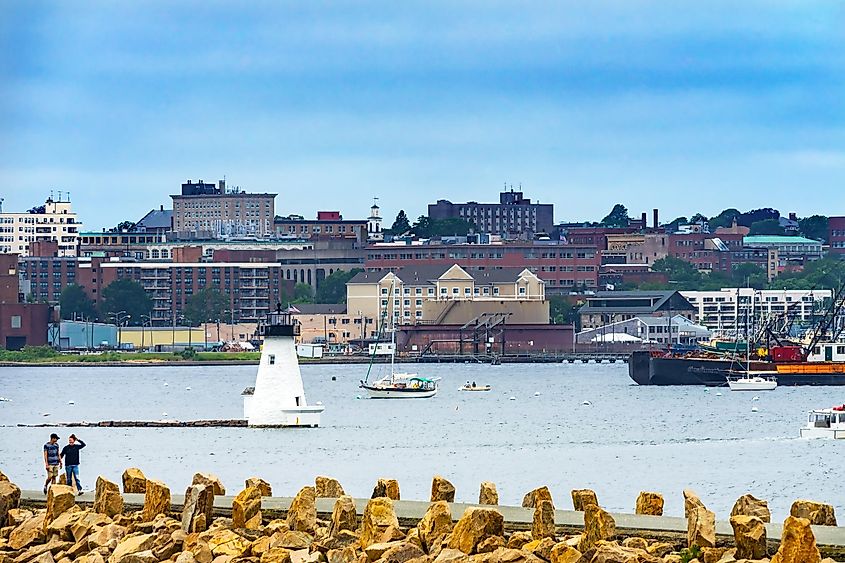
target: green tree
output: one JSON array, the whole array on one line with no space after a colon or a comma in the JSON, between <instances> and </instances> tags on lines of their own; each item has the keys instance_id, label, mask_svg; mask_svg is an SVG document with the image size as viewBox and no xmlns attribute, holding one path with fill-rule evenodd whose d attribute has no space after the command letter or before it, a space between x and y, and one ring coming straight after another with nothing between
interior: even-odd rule
<instances>
[{"instance_id":1,"label":"green tree","mask_svg":"<svg viewBox=\"0 0 845 563\"><path fill-rule=\"evenodd\" d=\"M606 227L619 228L627 227L630 220L627 209L623 204L616 203L609 214L602 219L601 224Z\"/></svg>"},{"instance_id":2,"label":"green tree","mask_svg":"<svg viewBox=\"0 0 845 563\"><path fill-rule=\"evenodd\" d=\"M815 240L826 241L828 237L828 226L829 222L828 217L820 215L813 215L809 217L802 218L798 221L800 230L803 236Z\"/></svg>"},{"instance_id":3,"label":"green tree","mask_svg":"<svg viewBox=\"0 0 845 563\"><path fill-rule=\"evenodd\" d=\"M807 264L802 271L784 272L770 283L770 289L839 289L845 281L845 263L835 258L824 258Z\"/></svg>"},{"instance_id":4,"label":"green tree","mask_svg":"<svg viewBox=\"0 0 845 563\"><path fill-rule=\"evenodd\" d=\"M131 221L126 220L117 224L115 228L111 231L118 232L130 232L134 230L137 224Z\"/></svg>"},{"instance_id":5,"label":"green tree","mask_svg":"<svg viewBox=\"0 0 845 563\"><path fill-rule=\"evenodd\" d=\"M448 218L440 220L432 219L421 215L411 228L413 234L422 238L429 238L439 236L465 236L476 229L475 225L472 223L460 218Z\"/></svg>"},{"instance_id":6,"label":"green tree","mask_svg":"<svg viewBox=\"0 0 845 563\"><path fill-rule=\"evenodd\" d=\"M101 318L106 319L111 315L124 311L129 316L128 323L139 327L143 321L141 316L149 315L152 309L152 302L142 286L138 282L128 279L121 279L111 283L103 289L102 294L103 300L101 304Z\"/></svg>"},{"instance_id":7,"label":"green tree","mask_svg":"<svg viewBox=\"0 0 845 563\"><path fill-rule=\"evenodd\" d=\"M314 303L314 293L311 287L305 283L297 283L294 288L294 294L291 303Z\"/></svg>"},{"instance_id":8,"label":"green tree","mask_svg":"<svg viewBox=\"0 0 845 563\"><path fill-rule=\"evenodd\" d=\"M84 289L80 286L76 284L69 284L62 290L59 303L60 303L61 319L88 319L92 320L98 317L97 312L94 302L88 296Z\"/></svg>"},{"instance_id":9,"label":"green tree","mask_svg":"<svg viewBox=\"0 0 845 563\"><path fill-rule=\"evenodd\" d=\"M571 324L577 321L578 313L581 303L560 295L553 295L548 297L550 309L550 321L554 324Z\"/></svg>"},{"instance_id":10,"label":"green tree","mask_svg":"<svg viewBox=\"0 0 845 563\"><path fill-rule=\"evenodd\" d=\"M229 305L229 298L216 287L205 287L193 294L187 301L184 313L185 319L189 321L192 326L207 322L220 320L225 318L225 312Z\"/></svg>"},{"instance_id":11,"label":"green tree","mask_svg":"<svg viewBox=\"0 0 845 563\"><path fill-rule=\"evenodd\" d=\"M702 223L706 223L708 222L708 218L702 214L700 213L695 213L690 219L690 223L695 223L693 224Z\"/></svg>"},{"instance_id":12,"label":"green tree","mask_svg":"<svg viewBox=\"0 0 845 563\"><path fill-rule=\"evenodd\" d=\"M742 263L732 267L731 272L730 285L737 287L750 287L756 289L764 289L768 284L767 274L764 269L755 264L747 263Z\"/></svg>"},{"instance_id":13,"label":"green tree","mask_svg":"<svg viewBox=\"0 0 845 563\"><path fill-rule=\"evenodd\" d=\"M671 256L664 258L655 260L652 266L652 271L665 272L671 283L669 287L680 290L685 289L691 290L700 288L703 282L703 275L690 263L678 258Z\"/></svg>"},{"instance_id":14,"label":"green tree","mask_svg":"<svg viewBox=\"0 0 845 563\"><path fill-rule=\"evenodd\" d=\"M395 236L400 236L405 234L411 229L411 225L409 220L404 210L400 210L397 215L390 230L391 233Z\"/></svg>"},{"instance_id":15,"label":"green tree","mask_svg":"<svg viewBox=\"0 0 845 563\"><path fill-rule=\"evenodd\" d=\"M778 219L766 219L752 223L750 227L749 235L784 235L784 229L780 225Z\"/></svg>"},{"instance_id":16,"label":"green tree","mask_svg":"<svg viewBox=\"0 0 845 563\"><path fill-rule=\"evenodd\" d=\"M686 217L682 216L676 218L671 222L665 226L665 227L668 232L676 232L681 224L687 224L690 222Z\"/></svg>"},{"instance_id":17,"label":"green tree","mask_svg":"<svg viewBox=\"0 0 845 563\"><path fill-rule=\"evenodd\" d=\"M319 303L331 304L340 303L346 303L346 284L350 279L363 270L358 267L349 271L337 270L327 277L320 283L315 295L314 302Z\"/></svg>"},{"instance_id":18,"label":"green tree","mask_svg":"<svg viewBox=\"0 0 845 563\"><path fill-rule=\"evenodd\" d=\"M715 231L718 227L730 227L735 219L741 215L740 211L734 208L729 208L724 210L719 214L709 220L709 224L711 231Z\"/></svg>"}]
</instances>

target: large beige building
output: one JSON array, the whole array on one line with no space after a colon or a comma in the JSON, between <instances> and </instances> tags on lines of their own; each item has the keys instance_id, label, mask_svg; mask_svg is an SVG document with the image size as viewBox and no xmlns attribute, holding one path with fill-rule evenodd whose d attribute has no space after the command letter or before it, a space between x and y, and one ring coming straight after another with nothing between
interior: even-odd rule
<instances>
[{"instance_id":1,"label":"large beige building","mask_svg":"<svg viewBox=\"0 0 845 563\"><path fill-rule=\"evenodd\" d=\"M0 213L0 253L14 253L23 256L29 256L30 243L41 241L52 241L57 243L59 256L77 256L79 233L82 227L71 207L69 198L63 200L60 196L56 201L50 196L43 205L22 213Z\"/></svg>"},{"instance_id":2,"label":"large beige building","mask_svg":"<svg viewBox=\"0 0 845 563\"><path fill-rule=\"evenodd\" d=\"M404 267L396 271L382 270L359 273L347 283L347 315L378 319L376 326L392 316L396 325L427 324L447 325L468 323L482 316L499 315L514 324L549 324L549 304L545 297L545 283L528 269L508 268L488 270L468 271L456 265L450 267L436 266Z\"/></svg>"},{"instance_id":3,"label":"large beige building","mask_svg":"<svg viewBox=\"0 0 845 563\"><path fill-rule=\"evenodd\" d=\"M194 183L190 180L182 186L181 195L171 195L173 202L173 230L177 232L200 232L209 233L214 236L241 236L245 235L268 236L274 233L274 200L277 194L261 193L248 193L235 189L227 189L224 180L219 181L216 185L202 182Z\"/></svg>"}]
</instances>

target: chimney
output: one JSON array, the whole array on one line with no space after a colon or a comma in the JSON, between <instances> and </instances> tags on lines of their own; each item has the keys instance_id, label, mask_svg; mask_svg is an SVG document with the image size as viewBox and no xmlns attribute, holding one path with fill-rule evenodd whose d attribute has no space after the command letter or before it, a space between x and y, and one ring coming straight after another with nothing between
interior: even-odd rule
<instances>
[{"instance_id":1,"label":"chimney","mask_svg":"<svg viewBox=\"0 0 845 563\"><path fill-rule=\"evenodd\" d=\"M648 213L644 212L641 215L641 227L643 230L647 228L647 214Z\"/></svg>"},{"instance_id":2,"label":"chimney","mask_svg":"<svg viewBox=\"0 0 845 563\"><path fill-rule=\"evenodd\" d=\"M659 213L657 208L653 208L653 226L655 229L659 228Z\"/></svg>"}]
</instances>

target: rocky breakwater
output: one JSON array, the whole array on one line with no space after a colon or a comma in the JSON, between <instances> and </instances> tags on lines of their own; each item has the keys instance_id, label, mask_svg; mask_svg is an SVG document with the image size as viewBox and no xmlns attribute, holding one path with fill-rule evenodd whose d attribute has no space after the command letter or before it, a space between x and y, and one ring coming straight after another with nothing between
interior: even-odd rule
<instances>
[{"instance_id":1,"label":"rocky breakwater","mask_svg":"<svg viewBox=\"0 0 845 563\"><path fill-rule=\"evenodd\" d=\"M183 506L173 506L169 489L160 482L136 474L132 477L135 489L144 488L144 507L131 512L115 498L117 485L100 477L92 507L81 507L69 486L53 486L44 509L31 510L20 507L20 490L0 473L0 563L288 563L822 563L833 561L821 559L809 518L792 515L785 520L782 540L775 550L767 542L764 520L768 509L754 497L739 499L731 517L734 539L717 541L714 515L692 491L684 491L688 509L688 533L683 540L668 542L640 536L629 528L622 534L613 516L600 506L598 496L591 490L572 491L573 506L580 509L584 524L577 530L557 525L554 501L548 487L539 488L526 494L524 503L532 516L529 530L518 530L504 522L506 509L490 504L474 505L453 514L454 487L442 477L434 477L430 505L414 525L401 525L395 510L398 482L383 478L359 518L353 499L343 493L341 485L326 477L300 490L281 519L279 512L262 509L271 485L258 478L249 478L231 502L231 518L214 511L214 497L225 490L219 480L200 474L188 485ZM663 496L646 491L637 498L636 512L652 517L663 510ZM831 522L833 508L803 500L792 512L806 513L817 521ZM332 498L332 514L317 513L318 498ZM496 485L484 483L480 497L493 502Z\"/></svg>"}]
</instances>

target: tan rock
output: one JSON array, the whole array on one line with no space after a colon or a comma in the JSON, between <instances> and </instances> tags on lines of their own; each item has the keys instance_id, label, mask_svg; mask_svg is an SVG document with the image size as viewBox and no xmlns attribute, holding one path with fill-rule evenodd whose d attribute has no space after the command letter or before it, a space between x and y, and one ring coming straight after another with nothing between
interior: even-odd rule
<instances>
[{"instance_id":1,"label":"tan rock","mask_svg":"<svg viewBox=\"0 0 845 563\"><path fill-rule=\"evenodd\" d=\"M369 561L375 561L381 558L383 554L393 547L399 544L401 542L377 542L379 543L374 543L367 547L363 550L366 556Z\"/></svg>"},{"instance_id":2,"label":"tan rock","mask_svg":"<svg viewBox=\"0 0 845 563\"><path fill-rule=\"evenodd\" d=\"M329 528L329 536L334 537L342 530L347 530L354 531L357 527L357 511L352 497L347 495L341 495L335 502L332 513L331 522Z\"/></svg>"},{"instance_id":3,"label":"tan rock","mask_svg":"<svg viewBox=\"0 0 845 563\"><path fill-rule=\"evenodd\" d=\"M597 542L610 540L614 538L616 533L615 521L610 514L595 504L589 504L584 507L584 531L578 545L578 550L584 553L595 547Z\"/></svg>"},{"instance_id":4,"label":"tan rock","mask_svg":"<svg viewBox=\"0 0 845 563\"><path fill-rule=\"evenodd\" d=\"M221 529L213 531L207 542L212 554L216 557L221 555L235 558L243 556L248 552L251 542L244 537L231 530L225 529Z\"/></svg>"},{"instance_id":5,"label":"tan rock","mask_svg":"<svg viewBox=\"0 0 845 563\"><path fill-rule=\"evenodd\" d=\"M503 536L490 536L479 543L476 549L478 554L491 553L500 548L508 546Z\"/></svg>"},{"instance_id":6,"label":"tan rock","mask_svg":"<svg viewBox=\"0 0 845 563\"><path fill-rule=\"evenodd\" d=\"M640 563L643 559L640 557L645 554L640 550L622 546L614 542L600 542L596 545L594 554L589 563Z\"/></svg>"},{"instance_id":7,"label":"tan rock","mask_svg":"<svg viewBox=\"0 0 845 563\"><path fill-rule=\"evenodd\" d=\"M598 502L596 493L590 489L575 489L571 491L571 496L573 504L573 509L576 511L585 511L587 506L591 504L598 506L600 506Z\"/></svg>"},{"instance_id":8,"label":"tan rock","mask_svg":"<svg viewBox=\"0 0 845 563\"><path fill-rule=\"evenodd\" d=\"M291 556L289 550L282 548L274 548L261 555L260 563L291 563Z\"/></svg>"},{"instance_id":9,"label":"tan rock","mask_svg":"<svg viewBox=\"0 0 845 563\"><path fill-rule=\"evenodd\" d=\"M767 501L759 499L750 494L745 494L736 501L731 512L731 516L743 515L744 516L753 516L765 523L771 522L771 514L768 506Z\"/></svg>"},{"instance_id":10,"label":"tan rock","mask_svg":"<svg viewBox=\"0 0 845 563\"><path fill-rule=\"evenodd\" d=\"M73 541L80 541L85 538L95 530L103 526L111 523L111 519L107 516L103 514L90 512L86 510L82 512L81 516L75 519L70 528Z\"/></svg>"},{"instance_id":11,"label":"tan rock","mask_svg":"<svg viewBox=\"0 0 845 563\"><path fill-rule=\"evenodd\" d=\"M422 550L417 546L412 543L405 541L401 541L383 553L379 559L383 563L405 563L425 556Z\"/></svg>"},{"instance_id":12,"label":"tan rock","mask_svg":"<svg viewBox=\"0 0 845 563\"><path fill-rule=\"evenodd\" d=\"M181 520L181 530L187 533L202 532L208 529L208 527L212 520L214 498L213 487L205 484L190 485L186 491Z\"/></svg>"},{"instance_id":13,"label":"tan rock","mask_svg":"<svg viewBox=\"0 0 845 563\"><path fill-rule=\"evenodd\" d=\"M645 515L662 516L664 507L664 497L659 493L642 491L638 496L635 507L635 513L638 514Z\"/></svg>"},{"instance_id":14,"label":"tan rock","mask_svg":"<svg viewBox=\"0 0 845 563\"><path fill-rule=\"evenodd\" d=\"M448 503L444 500L440 500L432 503L418 524L417 528L422 548L425 553L431 553L435 546L439 547L446 535L452 531L453 527L452 515Z\"/></svg>"},{"instance_id":15,"label":"tan rock","mask_svg":"<svg viewBox=\"0 0 845 563\"><path fill-rule=\"evenodd\" d=\"M316 508L316 492L315 487L306 486L300 490L292 502L287 514L287 522L291 530L310 532L314 532L316 528L317 511Z\"/></svg>"},{"instance_id":16,"label":"tan rock","mask_svg":"<svg viewBox=\"0 0 845 563\"><path fill-rule=\"evenodd\" d=\"M479 499L478 504L485 505L498 505L499 499L496 486L493 482L487 481L483 481L480 486Z\"/></svg>"},{"instance_id":17,"label":"tan rock","mask_svg":"<svg viewBox=\"0 0 845 563\"><path fill-rule=\"evenodd\" d=\"M45 528L57 517L75 505L75 493L73 488L65 485L53 485L48 489L46 514L45 519Z\"/></svg>"},{"instance_id":18,"label":"tan rock","mask_svg":"<svg viewBox=\"0 0 845 563\"><path fill-rule=\"evenodd\" d=\"M455 496L455 489L454 485L442 476L436 475L432 481L430 500L432 502L441 501L454 502Z\"/></svg>"},{"instance_id":19,"label":"tan rock","mask_svg":"<svg viewBox=\"0 0 845 563\"><path fill-rule=\"evenodd\" d=\"M666 557L675 550L675 545L665 542L657 542L649 545L646 550L649 555L655 556L660 558L664 558Z\"/></svg>"},{"instance_id":20,"label":"tan rock","mask_svg":"<svg viewBox=\"0 0 845 563\"><path fill-rule=\"evenodd\" d=\"M46 532L48 537L56 535L64 541L72 541L71 525L79 518L85 514L78 506L74 506L57 516L53 521L46 524Z\"/></svg>"},{"instance_id":21,"label":"tan rock","mask_svg":"<svg viewBox=\"0 0 845 563\"><path fill-rule=\"evenodd\" d=\"M163 482L150 479L146 479L145 488L144 504L142 514L142 521L147 522L153 521L157 515L162 514L166 515L170 512L171 506L171 495L170 490Z\"/></svg>"},{"instance_id":22,"label":"tan rock","mask_svg":"<svg viewBox=\"0 0 845 563\"><path fill-rule=\"evenodd\" d=\"M715 514L703 507L692 508L688 520L688 529L687 531L688 547L697 546L701 548L708 547L714 547L716 539L715 524Z\"/></svg>"},{"instance_id":23,"label":"tan rock","mask_svg":"<svg viewBox=\"0 0 845 563\"><path fill-rule=\"evenodd\" d=\"M821 558L811 526L810 519L788 516L784 522L780 545L777 552L772 558L771 563L819 563Z\"/></svg>"},{"instance_id":24,"label":"tan rock","mask_svg":"<svg viewBox=\"0 0 845 563\"><path fill-rule=\"evenodd\" d=\"M362 519L360 542L361 549L365 549L378 541L385 530L392 526L399 528L398 520L394 511L392 500L386 497L376 497L367 502Z\"/></svg>"},{"instance_id":25,"label":"tan rock","mask_svg":"<svg viewBox=\"0 0 845 563\"><path fill-rule=\"evenodd\" d=\"M759 518L755 516L739 515L733 515L730 519L734 534L736 549L735 559L761 559L767 556L766 538L766 529L763 521Z\"/></svg>"},{"instance_id":26,"label":"tan rock","mask_svg":"<svg viewBox=\"0 0 845 563\"><path fill-rule=\"evenodd\" d=\"M540 499L537 503L534 510L532 528L532 539L537 540L545 538L554 538L555 534L555 510L551 501L544 499Z\"/></svg>"},{"instance_id":27,"label":"tan rock","mask_svg":"<svg viewBox=\"0 0 845 563\"><path fill-rule=\"evenodd\" d=\"M471 561L470 557L465 553L457 549L447 548L442 550L435 559L433 563L466 563ZM478 563L483 563L479 561Z\"/></svg>"},{"instance_id":28,"label":"tan rock","mask_svg":"<svg viewBox=\"0 0 845 563\"><path fill-rule=\"evenodd\" d=\"M688 520L692 509L697 508L706 508L702 501L696 493L690 489L683 489L684 505L684 517Z\"/></svg>"},{"instance_id":29,"label":"tan rock","mask_svg":"<svg viewBox=\"0 0 845 563\"><path fill-rule=\"evenodd\" d=\"M45 537L45 513L42 512L32 518L28 519L11 531L8 540L9 547L14 550L21 550L35 543L42 543Z\"/></svg>"},{"instance_id":30,"label":"tan rock","mask_svg":"<svg viewBox=\"0 0 845 563\"><path fill-rule=\"evenodd\" d=\"M329 550L326 555L327 557L327 563L357 563L358 559L358 553L353 545L350 545L345 547L336 549Z\"/></svg>"},{"instance_id":31,"label":"tan rock","mask_svg":"<svg viewBox=\"0 0 845 563\"><path fill-rule=\"evenodd\" d=\"M530 531L517 531L512 533L508 539L506 546L510 549L520 549L522 548L533 540Z\"/></svg>"},{"instance_id":32,"label":"tan rock","mask_svg":"<svg viewBox=\"0 0 845 563\"><path fill-rule=\"evenodd\" d=\"M528 508L535 508L539 500L547 500L553 503L552 496L547 486L543 486L530 491L524 495L522 502L522 506Z\"/></svg>"},{"instance_id":33,"label":"tan rock","mask_svg":"<svg viewBox=\"0 0 845 563\"><path fill-rule=\"evenodd\" d=\"M472 507L467 509L455 525L447 546L452 549L457 549L468 555L475 553L478 544L488 537L493 536L504 536L504 522L502 514L493 508L480 508Z\"/></svg>"},{"instance_id":34,"label":"tan rock","mask_svg":"<svg viewBox=\"0 0 845 563\"><path fill-rule=\"evenodd\" d=\"M258 477L252 477L245 480L245 488L252 487L258 488L261 493L261 497L272 497L272 489L270 484L266 481Z\"/></svg>"},{"instance_id":35,"label":"tan rock","mask_svg":"<svg viewBox=\"0 0 845 563\"><path fill-rule=\"evenodd\" d=\"M95 530L86 538L89 549L93 550L102 547L106 547L111 550L114 550L118 543L127 535L127 531L126 527L113 523L99 527Z\"/></svg>"},{"instance_id":36,"label":"tan rock","mask_svg":"<svg viewBox=\"0 0 845 563\"><path fill-rule=\"evenodd\" d=\"M0 480L0 527L14 524L9 523L8 518L9 511L18 509L20 502L21 491L19 487L12 483L8 479Z\"/></svg>"},{"instance_id":37,"label":"tan rock","mask_svg":"<svg viewBox=\"0 0 845 563\"><path fill-rule=\"evenodd\" d=\"M247 487L236 496L233 501L232 518L234 528L243 528L256 530L260 528L262 523L261 502L262 496L260 490L256 487ZM316 508L315 510L315 525L316 523ZM310 531L313 530L313 525Z\"/></svg>"},{"instance_id":38,"label":"tan rock","mask_svg":"<svg viewBox=\"0 0 845 563\"><path fill-rule=\"evenodd\" d=\"M580 560L582 555L580 551L568 545L564 542L556 543L550 552L549 563L576 563Z\"/></svg>"},{"instance_id":39,"label":"tan rock","mask_svg":"<svg viewBox=\"0 0 845 563\"><path fill-rule=\"evenodd\" d=\"M109 481L101 476L98 476L95 489L95 497L93 505L93 510L98 513L103 514L111 518L123 512L124 502L118 485Z\"/></svg>"},{"instance_id":40,"label":"tan rock","mask_svg":"<svg viewBox=\"0 0 845 563\"><path fill-rule=\"evenodd\" d=\"M338 498L345 495L344 490L339 481L333 478L325 476L317 476L315 480L316 498Z\"/></svg>"},{"instance_id":41,"label":"tan rock","mask_svg":"<svg viewBox=\"0 0 845 563\"><path fill-rule=\"evenodd\" d=\"M19 508L14 508L9 510L6 516L6 526L15 527L21 524L26 520L34 516L34 514L31 510Z\"/></svg>"},{"instance_id":42,"label":"tan rock","mask_svg":"<svg viewBox=\"0 0 845 563\"><path fill-rule=\"evenodd\" d=\"M119 563L128 555L144 551L149 550L154 546L156 538L155 534L134 534L136 535L127 536L120 540L109 558L109 563Z\"/></svg>"},{"instance_id":43,"label":"tan rock","mask_svg":"<svg viewBox=\"0 0 845 563\"><path fill-rule=\"evenodd\" d=\"M557 543L552 537L545 537L541 539L536 539L523 546L521 550L528 552L537 557L546 561L550 560L551 551Z\"/></svg>"},{"instance_id":44,"label":"tan rock","mask_svg":"<svg viewBox=\"0 0 845 563\"><path fill-rule=\"evenodd\" d=\"M280 547L291 550L309 549L314 539L309 534L299 531L288 530L276 533L271 539L270 548Z\"/></svg>"},{"instance_id":45,"label":"tan rock","mask_svg":"<svg viewBox=\"0 0 845 563\"><path fill-rule=\"evenodd\" d=\"M212 487L212 493L216 496L225 496L226 490L218 476L208 473L201 473L197 472L193 477L191 485L198 485L200 484Z\"/></svg>"},{"instance_id":46,"label":"tan rock","mask_svg":"<svg viewBox=\"0 0 845 563\"><path fill-rule=\"evenodd\" d=\"M207 542L202 542L193 548L191 551L198 563L212 563L214 557L209 546Z\"/></svg>"},{"instance_id":47,"label":"tan rock","mask_svg":"<svg viewBox=\"0 0 845 563\"><path fill-rule=\"evenodd\" d=\"M394 500L400 500L400 491L398 481L392 479L380 478L374 488L371 498L385 497Z\"/></svg>"},{"instance_id":48,"label":"tan rock","mask_svg":"<svg viewBox=\"0 0 845 563\"><path fill-rule=\"evenodd\" d=\"M145 493L146 489L146 478L141 470L137 468L130 468L125 470L122 475L123 493Z\"/></svg>"},{"instance_id":49,"label":"tan rock","mask_svg":"<svg viewBox=\"0 0 845 563\"><path fill-rule=\"evenodd\" d=\"M837 524L833 506L826 504L808 500L797 500L791 505L790 515L796 518L807 518L813 525L836 526Z\"/></svg>"},{"instance_id":50,"label":"tan rock","mask_svg":"<svg viewBox=\"0 0 845 563\"><path fill-rule=\"evenodd\" d=\"M193 553L189 551L182 551L176 558L175 563L198 563Z\"/></svg>"}]
</instances>

